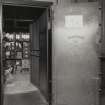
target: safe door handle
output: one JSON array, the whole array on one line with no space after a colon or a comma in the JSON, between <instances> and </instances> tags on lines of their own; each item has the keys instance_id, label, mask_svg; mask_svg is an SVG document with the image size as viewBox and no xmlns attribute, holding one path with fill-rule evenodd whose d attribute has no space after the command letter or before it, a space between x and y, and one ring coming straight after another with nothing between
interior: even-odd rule
<instances>
[{"instance_id":1,"label":"safe door handle","mask_svg":"<svg viewBox=\"0 0 105 105\"><path fill-rule=\"evenodd\" d=\"M40 50L32 50L31 52L31 56L40 57Z\"/></svg>"}]
</instances>

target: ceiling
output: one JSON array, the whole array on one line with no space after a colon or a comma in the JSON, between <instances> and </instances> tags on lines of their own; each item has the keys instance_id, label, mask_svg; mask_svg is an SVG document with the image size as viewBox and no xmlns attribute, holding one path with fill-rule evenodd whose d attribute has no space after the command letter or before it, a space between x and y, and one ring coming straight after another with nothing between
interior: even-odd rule
<instances>
[{"instance_id":1,"label":"ceiling","mask_svg":"<svg viewBox=\"0 0 105 105\"><path fill-rule=\"evenodd\" d=\"M4 23L3 25L3 29L6 30L11 31L16 30L14 31L18 30L16 31L20 30L18 31L22 30L26 30L25 31L29 29L30 22L31 24L32 22L37 20L43 12L45 9L43 8L29 7L18 6L14 6L4 5L3 8L3 23Z\"/></svg>"},{"instance_id":2,"label":"ceiling","mask_svg":"<svg viewBox=\"0 0 105 105\"><path fill-rule=\"evenodd\" d=\"M3 18L6 19L34 19L34 20L38 18L42 13L45 9L41 8L31 7L27 7L23 6L25 7L21 6L12 6L7 5L3 6Z\"/></svg>"}]
</instances>

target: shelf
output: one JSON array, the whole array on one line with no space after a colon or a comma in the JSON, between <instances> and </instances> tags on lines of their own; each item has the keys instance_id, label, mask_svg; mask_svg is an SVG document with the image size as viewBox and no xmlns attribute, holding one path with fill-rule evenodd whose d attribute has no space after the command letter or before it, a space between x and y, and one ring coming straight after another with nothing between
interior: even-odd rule
<instances>
[{"instance_id":1,"label":"shelf","mask_svg":"<svg viewBox=\"0 0 105 105\"><path fill-rule=\"evenodd\" d=\"M30 39L29 41L23 40L12 40L10 41L5 41L8 42L30 42Z\"/></svg>"},{"instance_id":2,"label":"shelf","mask_svg":"<svg viewBox=\"0 0 105 105\"><path fill-rule=\"evenodd\" d=\"M22 60L22 57L21 59L15 58L9 58L7 59L6 57L6 60Z\"/></svg>"},{"instance_id":3,"label":"shelf","mask_svg":"<svg viewBox=\"0 0 105 105\"><path fill-rule=\"evenodd\" d=\"M5 49L5 51L16 52L23 52L23 50L21 49L13 49L15 50L11 49L13 50L9 49Z\"/></svg>"}]
</instances>

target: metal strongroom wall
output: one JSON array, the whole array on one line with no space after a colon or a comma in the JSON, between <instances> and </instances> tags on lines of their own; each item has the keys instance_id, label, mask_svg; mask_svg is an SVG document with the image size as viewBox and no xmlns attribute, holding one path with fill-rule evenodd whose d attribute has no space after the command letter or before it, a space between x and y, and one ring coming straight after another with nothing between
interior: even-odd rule
<instances>
[{"instance_id":1,"label":"metal strongroom wall","mask_svg":"<svg viewBox=\"0 0 105 105\"><path fill-rule=\"evenodd\" d=\"M100 69L100 61L98 57L99 49L100 32L99 23L99 13L98 4L97 2L83 3L73 3L67 2L65 1L67 0L63 1L63 3L59 4L56 7L54 15L54 32L52 36L52 59L53 83L53 105L99 105L99 97L98 93L99 85L99 80L100 80L98 76ZM78 28L74 28L66 27L65 22L65 16L67 16L74 15L74 16L78 15L83 16L83 27Z\"/></svg>"}]
</instances>

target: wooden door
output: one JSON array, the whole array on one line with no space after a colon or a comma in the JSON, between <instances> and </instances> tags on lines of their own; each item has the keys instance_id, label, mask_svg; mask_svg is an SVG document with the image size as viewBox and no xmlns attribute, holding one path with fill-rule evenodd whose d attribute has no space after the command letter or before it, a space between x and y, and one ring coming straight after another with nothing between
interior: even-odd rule
<instances>
[{"instance_id":1,"label":"wooden door","mask_svg":"<svg viewBox=\"0 0 105 105\"><path fill-rule=\"evenodd\" d=\"M54 84L53 88L54 96L54 104L59 105L99 105L99 86L100 80L99 76L100 68L99 51L99 41L101 34L100 36L99 29L99 9L98 4L97 2L83 3L66 3L67 0L66 0L64 5L59 3L55 10L54 17L54 33L52 39L52 48L53 52L52 56L53 62L53 80Z\"/></svg>"}]
</instances>

